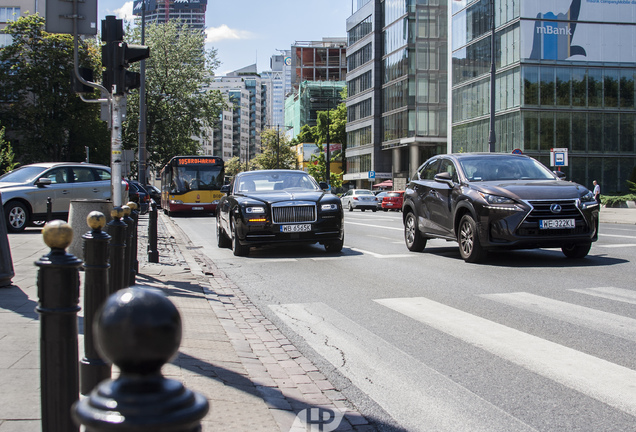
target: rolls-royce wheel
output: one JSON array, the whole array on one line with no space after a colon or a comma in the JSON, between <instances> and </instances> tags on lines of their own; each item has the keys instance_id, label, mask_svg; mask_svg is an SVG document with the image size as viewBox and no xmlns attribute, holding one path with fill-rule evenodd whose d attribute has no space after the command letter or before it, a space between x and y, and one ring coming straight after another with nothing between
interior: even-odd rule
<instances>
[{"instance_id":1,"label":"rolls-royce wheel","mask_svg":"<svg viewBox=\"0 0 636 432\"><path fill-rule=\"evenodd\" d=\"M233 254L236 256L247 256L249 253L249 246L245 246L240 243L236 226L236 223L233 224L232 246Z\"/></svg>"}]
</instances>

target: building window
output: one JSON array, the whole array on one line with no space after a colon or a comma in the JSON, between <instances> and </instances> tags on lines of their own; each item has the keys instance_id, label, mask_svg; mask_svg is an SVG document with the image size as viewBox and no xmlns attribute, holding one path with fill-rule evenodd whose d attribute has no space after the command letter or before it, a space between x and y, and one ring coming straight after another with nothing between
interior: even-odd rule
<instances>
[{"instance_id":1,"label":"building window","mask_svg":"<svg viewBox=\"0 0 636 432\"><path fill-rule=\"evenodd\" d=\"M17 20L20 16L20 7L0 7L0 23L5 23Z\"/></svg>"},{"instance_id":2,"label":"building window","mask_svg":"<svg viewBox=\"0 0 636 432\"><path fill-rule=\"evenodd\" d=\"M352 28L348 33L348 44L349 46L354 44L372 32L372 18L373 17L369 16Z\"/></svg>"}]
</instances>

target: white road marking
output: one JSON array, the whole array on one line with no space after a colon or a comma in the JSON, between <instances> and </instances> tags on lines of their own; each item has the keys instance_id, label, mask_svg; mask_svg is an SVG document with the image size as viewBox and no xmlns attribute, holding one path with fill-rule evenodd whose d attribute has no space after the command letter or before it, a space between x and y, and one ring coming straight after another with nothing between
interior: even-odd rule
<instances>
[{"instance_id":1,"label":"white road marking","mask_svg":"<svg viewBox=\"0 0 636 432\"><path fill-rule=\"evenodd\" d=\"M636 320L634 319L586 307L552 299L524 292L517 292L513 293L488 294L480 296L507 305L573 324L589 328L593 330L630 340L636 341Z\"/></svg>"},{"instance_id":2,"label":"white road marking","mask_svg":"<svg viewBox=\"0 0 636 432\"><path fill-rule=\"evenodd\" d=\"M534 372L632 415L636 415L636 371L505 326L421 297L416 298L382 299L376 302L450 335L480 348Z\"/></svg>"},{"instance_id":3,"label":"white road marking","mask_svg":"<svg viewBox=\"0 0 636 432\"><path fill-rule=\"evenodd\" d=\"M572 289L568 290L571 291L593 296L622 302L632 304L636 304L636 292L629 290L619 288L611 287L597 287L599 288L576 289Z\"/></svg>"},{"instance_id":4,"label":"white road marking","mask_svg":"<svg viewBox=\"0 0 636 432\"><path fill-rule=\"evenodd\" d=\"M357 387L375 401L407 431L419 431L454 432L461 431L488 432L536 431L531 427L420 362L323 303L271 305L271 309L294 331L306 341L314 350L328 361Z\"/></svg>"},{"instance_id":5,"label":"white road marking","mask_svg":"<svg viewBox=\"0 0 636 432\"><path fill-rule=\"evenodd\" d=\"M345 221L346 224L358 225L368 227L379 228L392 230L403 231L404 229L400 227L390 227L378 225L374 225L366 223L351 222L346 220Z\"/></svg>"}]
</instances>

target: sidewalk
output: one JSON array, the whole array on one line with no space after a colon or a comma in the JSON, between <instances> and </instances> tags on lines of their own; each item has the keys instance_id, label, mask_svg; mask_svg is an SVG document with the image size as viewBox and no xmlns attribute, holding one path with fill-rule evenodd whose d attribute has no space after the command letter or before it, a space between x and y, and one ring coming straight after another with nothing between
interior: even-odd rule
<instances>
[{"instance_id":1,"label":"sidewalk","mask_svg":"<svg viewBox=\"0 0 636 432\"><path fill-rule=\"evenodd\" d=\"M297 417L304 419L308 409L319 407L345 413L337 431L372 431L377 430L350 405L346 399L290 342L209 259L190 247L189 240L169 218L159 212L158 235L160 264L147 263L147 216L141 216L139 226L139 271L137 285L162 289L179 310L183 323L183 337L178 356L163 368L164 375L182 382L188 388L204 395L210 402L210 411L203 421L203 431L287 432L295 425L302 425ZM48 252L39 229L30 228L23 233L8 235L15 272L12 286L0 289L0 432L16 432L40 430L39 323L35 307L37 303L37 268L33 263ZM83 358L83 339L80 333L79 359Z\"/></svg>"}]
</instances>

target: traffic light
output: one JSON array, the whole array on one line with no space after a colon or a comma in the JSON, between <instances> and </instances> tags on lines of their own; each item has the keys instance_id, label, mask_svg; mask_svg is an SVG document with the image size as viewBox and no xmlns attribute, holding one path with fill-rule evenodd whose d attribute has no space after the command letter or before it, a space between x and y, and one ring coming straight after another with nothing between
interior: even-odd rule
<instances>
[{"instance_id":1,"label":"traffic light","mask_svg":"<svg viewBox=\"0 0 636 432\"><path fill-rule=\"evenodd\" d=\"M147 46L128 44L124 42L120 42L115 49L116 55L115 63L114 80L115 89L114 93L122 95L132 89L140 88L140 74L136 72L127 71L128 66L132 63L140 61L149 57L149 49Z\"/></svg>"},{"instance_id":2,"label":"traffic light","mask_svg":"<svg viewBox=\"0 0 636 432\"><path fill-rule=\"evenodd\" d=\"M118 19L114 16L107 16L105 20L102 20L102 41L107 43L102 46L102 65L106 68L102 75L102 84L108 91L110 93L114 84L115 84L114 76L116 68L117 47L123 40L124 33L122 20Z\"/></svg>"},{"instance_id":3,"label":"traffic light","mask_svg":"<svg viewBox=\"0 0 636 432\"><path fill-rule=\"evenodd\" d=\"M102 41L107 42L102 48L102 64L106 69L103 74L103 86L113 94L124 95L128 90L140 87L140 74L135 72L131 72L127 70L128 66L132 63L140 61L149 57L149 48L146 46L123 43L123 25L121 19L117 19L113 16L107 16L105 20L102 20Z\"/></svg>"}]
</instances>

